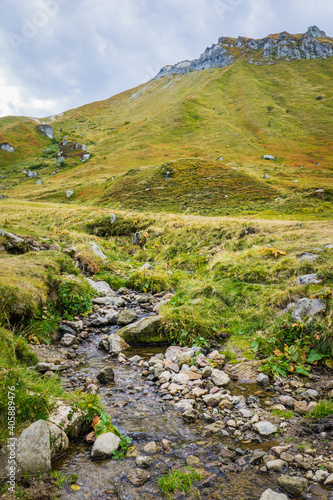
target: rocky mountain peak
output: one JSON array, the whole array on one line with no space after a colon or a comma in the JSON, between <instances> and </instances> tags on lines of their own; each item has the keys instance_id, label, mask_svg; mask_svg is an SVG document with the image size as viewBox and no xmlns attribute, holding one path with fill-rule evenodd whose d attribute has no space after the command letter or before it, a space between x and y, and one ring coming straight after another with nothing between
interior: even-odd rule
<instances>
[{"instance_id":1,"label":"rocky mountain peak","mask_svg":"<svg viewBox=\"0 0 333 500\"><path fill-rule=\"evenodd\" d=\"M255 39L238 36L238 38L224 37L220 37L217 44L208 47L200 57L192 61L186 60L173 65L163 67L155 78L159 78L174 74L185 74L193 71L197 71L212 68L219 68L229 66L237 60L241 58L249 63L257 65L264 65L273 64L281 60L289 61L303 59L325 59L333 56L333 38L327 36L325 32L320 30L317 26L312 26L307 29L306 33L300 34L291 34L285 31L276 34L272 34L262 39Z\"/></svg>"}]
</instances>

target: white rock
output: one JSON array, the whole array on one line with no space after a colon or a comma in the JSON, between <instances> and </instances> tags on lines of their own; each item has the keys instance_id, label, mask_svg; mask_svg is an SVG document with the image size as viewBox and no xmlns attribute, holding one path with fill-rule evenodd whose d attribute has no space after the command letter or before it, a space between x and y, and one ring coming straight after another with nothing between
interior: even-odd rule
<instances>
[{"instance_id":1,"label":"white rock","mask_svg":"<svg viewBox=\"0 0 333 500\"><path fill-rule=\"evenodd\" d=\"M108 260L107 256L103 253L99 246L94 242L90 242L90 245L92 249L96 256L100 257L103 261L107 262Z\"/></svg>"},{"instance_id":2,"label":"white rock","mask_svg":"<svg viewBox=\"0 0 333 500\"><path fill-rule=\"evenodd\" d=\"M189 376L184 373L178 373L180 374L175 374L172 379L172 382L179 385L187 385L190 379L189 380Z\"/></svg>"},{"instance_id":3,"label":"white rock","mask_svg":"<svg viewBox=\"0 0 333 500\"><path fill-rule=\"evenodd\" d=\"M254 423L253 426L256 431L262 436L268 436L276 432L277 432L277 427L273 424L268 421L259 421L261 422Z\"/></svg>"},{"instance_id":4,"label":"white rock","mask_svg":"<svg viewBox=\"0 0 333 500\"><path fill-rule=\"evenodd\" d=\"M213 369L211 376L211 378L213 382L216 386L221 387L225 386L229 384L230 380L229 376L223 371L217 369Z\"/></svg>"},{"instance_id":5,"label":"white rock","mask_svg":"<svg viewBox=\"0 0 333 500\"><path fill-rule=\"evenodd\" d=\"M118 449L121 441L119 437L112 433L108 432L99 436L96 440L93 446L91 453L92 458L101 459L109 458L113 455L111 454Z\"/></svg>"},{"instance_id":6,"label":"white rock","mask_svg":"<svg viewBox=\"0 0 333 500\"><path fill-rule=\"evenodd\" d=\"M262 495L260 498L260 500L288 500L288 497L285 495L281 493L274 492L273 490L269 489L267 489Z\"/></svg>"}]
</instances>

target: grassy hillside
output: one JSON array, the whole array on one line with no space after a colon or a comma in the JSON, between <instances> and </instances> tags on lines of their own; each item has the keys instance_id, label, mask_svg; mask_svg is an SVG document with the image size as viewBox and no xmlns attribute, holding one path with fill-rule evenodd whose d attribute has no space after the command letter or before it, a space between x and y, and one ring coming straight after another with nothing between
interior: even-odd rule
<instances>
[{"instance_id":1,"label":"grassy hillside","mask_svg":"<svg viewBox=\"0 0 333 500\"><path fill-rule=\"evenodd\" d=\"M101 204L118 207L152 209L152 199L156 209L202 213L226 213L221 196L229 195L228 205L232 208L242 196L248 213L258 210L264 216L270 217L293 212L308 217L320 212L322 217L329 217L333 182L331 129L333 124L331 83L333 63L332 59L284 62L266 66L255 66L240 60L228 68L193 72L187 75L166 77L113 97L105 101L93 103L65 113L52 121L57 142L66 137L81 144L86 144L93 157L88 162L82 163L68 159L61 166L55 161L56 147L37 130L35 121L6 118L0 120L0 137L17 148L15 153L0 152L0 173L10 173L9 183L13 185L13 192L0 192L14 197L66 202L65 190L70 187L75 193L70 202ZM44 182L41 186L12 170L28 166L37 171ZM161 168L168 162L176 162L176 173L172 181L162 182ZM317 188L325 188L327 192L325 209L319 208L324 201L310 197ZM235 191L226 180L226 172L231 173L230 168L237 169L238 179ZM262 160L263 154L272 154L278 159L273 162ZM253 207L252 200L264 201L265 207L260 202ZM260 178L267 173L271 179L264 181ZM123 175L133 169L138 169L135 174ZM128 189L133 188L135 182L136 188L129 197ZM256 188L249 197L249 185ZM175 199L165 202L170 193ZM56 169L61 170L51 177Z\"/></svg>"}]
</instances>

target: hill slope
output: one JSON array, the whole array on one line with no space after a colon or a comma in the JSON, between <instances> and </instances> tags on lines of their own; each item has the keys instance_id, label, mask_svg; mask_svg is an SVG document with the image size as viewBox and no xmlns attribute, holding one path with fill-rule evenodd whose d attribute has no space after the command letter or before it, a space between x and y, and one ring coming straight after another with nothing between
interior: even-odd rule
<instances>
[{"instance_id":1,"label":"hill slope","mask_svg":"<svg viewBox=\"0 0 333 500\"><path fill-rule=\"evenodd\" d=\"M11 196L54 201L67 201L65 191L69 188L75 192L72 198L79 202L100 203L125 207L151 206L152 192L147 190L146 178L155 183L155 172L160 170L165 162L189 159L182 166L182 171L197 161L196 172L200 171L201 160L211 163L208 177L217 178L221 168L236 168L239 173L244 174L244 194L249 182L263 187L261 196L245 197L244 201L267 200L266 213L276 213L276 198L280 198L289 212L301 207L308 214L314 214L318 207L317 198L308 198L319 188L326 188L326 200L330 201L333 184L331 132L333 128L332 101L332 78L333 58L308 60L279 61L274 64L259 65L248 63L249 51L245 55L241 53L231 66L192 72L182 75L169 75L108 99L68 111L50 121L57 141L67 140L87 145L92 156L88 163L69 156L63 163L56 162L57 147L38 131L36 123L28 119L0 118L0 138L11 143L15 148L15 153L0 151L0 168L2 174L10 174L9 182L14 186ZM169 204L160 203L161 197L154 198L155 208L178 210L199 211L204 208L200 202L191 208L183 199L197 187L185 183L186 175L192 175L192 169L178 178L177 191L171 190L174 201ZM219 194L225 191L224 185L220 185L205 212L223 211ZM43 181L43 185L36 185L36 179L29 180L22 174L13 174L13 169L30 167ZM135 177L136 189L130 197L128 179L121 176L133 168L141 168ZM276 161L270 162L262 158L265 153L276 156ZM328 216L331 206L319 210L322 216ZM269 180L261 180L263 174L268 174ZM17 151L24 145L24 155Z\"/></svg>"}]
</instances>

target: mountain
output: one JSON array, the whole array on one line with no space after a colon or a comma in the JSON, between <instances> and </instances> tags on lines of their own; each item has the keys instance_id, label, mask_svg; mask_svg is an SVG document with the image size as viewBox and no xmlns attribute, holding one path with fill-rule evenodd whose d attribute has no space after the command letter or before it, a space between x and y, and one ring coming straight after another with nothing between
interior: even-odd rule
<instances>
[{"instance_id":1,"label":"mountain","mask_svg":"<svg viewBox=\"0 0 333 500\"><path fill-rule=\"evenodd\" d=\"M257 39L238 37L238 39L225 37L221 37L218 42L205 50L205 52L198 59L191 61L183 61L173 66L168 65L161 69L156 78L176 74L184 74L194 71L198 71L212 68L229 66L242 57L251 64L271 64L280 60L290 61L304 59L325 59L333 56L333 38L327 37L325 32L320 30L316 25L308 28L307 32L303 34L292 35L285 31L281 33L270 35L262 39Z\"/></svg>"},{"instance_id":2,"label":"mountain","mask_svg":"<svg viewBox=\"0 0 333 500\"><path fill-rule=\"evenodd\" d=\"M331 212L331 200L333 195L332 150L331 138L333 126L332 103L332 39L315 27L310 27L305 34L290 35L284 32L261 40L221 38L216 46L206 50L204 55L181 71L179 65L169 67L165 76L160 75L147 83L103 101L93 103L42 120L14 117L0 118L0 157L0 175L9 177L0 182L2 196L45 201L98 204L108 207L210 214L257 213L269 215L301 213L305 216L327 217ZM53 134L46 135L40 125L49 125ZM228 65L222 65L220 53L229 60ZM265 160L263 155L272 155L275 160ZM67 189L75 193L67 198ZM7 144L15 149L9 151Z\"/></svg>"}]
</instances>

